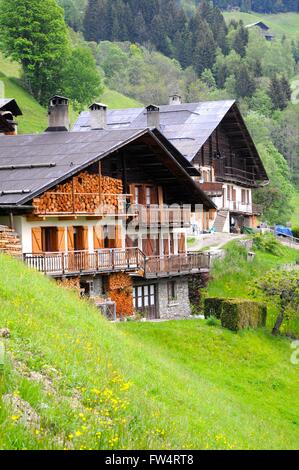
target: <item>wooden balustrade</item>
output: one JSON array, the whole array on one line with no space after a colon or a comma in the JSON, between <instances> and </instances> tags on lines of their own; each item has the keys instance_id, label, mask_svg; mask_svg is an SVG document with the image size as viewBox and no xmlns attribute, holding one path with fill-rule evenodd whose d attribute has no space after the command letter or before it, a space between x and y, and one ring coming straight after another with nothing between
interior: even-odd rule
<instances>
[{"instance_id":1,"label":"wooden balustrade","mask_svg":"<svg viewBox=\"0 0 299 470\"><path fill-rule=\"evenodd\" d=\"M179 228L180 227L189 227L191 222L191 208L186 206L187 207L171 207L157 206L153 205L150 207L139 205L132 205L130 209L132 212L136 214L136 218L139 226L144 226L148 227L153 226L163 226L167 227L170 226Z\"/></svg>"},{"instance_id":2,"label":"wooden balustrade","mask_svg":"<svg viewBox=\"0 0 299 470\"><path fill-rule=\"evenodd\" d=\"M124 249L115 249L99 250L95 252L81 251L77 251L66 253L23 254L24 262L31 268L52 276L56 277L67 275L89 274L119 272L132 272L147 278L160 277L171 275L190 274L209 269L210 264L209 255L205 253L190 253L160 257L146 257L142 251L137 248L128 248Z\"/></svg>"}]
</instances>

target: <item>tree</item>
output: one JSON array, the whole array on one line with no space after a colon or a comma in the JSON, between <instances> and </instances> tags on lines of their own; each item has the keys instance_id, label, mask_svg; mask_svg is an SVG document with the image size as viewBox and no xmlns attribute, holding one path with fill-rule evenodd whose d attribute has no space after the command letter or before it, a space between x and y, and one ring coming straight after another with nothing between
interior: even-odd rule
<instances>
[{"instance_id":1,"label":"tree","mask_svg":"<svg viewBox=\"0 0 299 470\"><path fill-rule=\"evenodd\" d=\"M269 90L268 92L273 104L274 109L278 109L283 110L287 108L288 104L291 99L292 93L291 87L288 81L284 76L280 79L275 75L271 80Z\"/></svg>"},{"instance_id":2,"label":"tree","mask_svg":"<svg viewBox=\"0 0 299 470\"><path fill-rule=\"evenodd\" d=\"M242 98L247 97L251 97L254 93L256 89L256 84L254 79L250 73L246 64L241 64L237 71L235 75L236 83L235 90L238 96Z\"/></svg>"},{"instance_id":3,"label":"tree","mask_svg":"<svg viewBox=\"0 0 299 470\"><path fill-rule=\"evenodd\" d=\"M86 106L92 103L94 99L99 97L103 91L102 81L96 66L95 60L90 49L87 47L79 47L74 49L73 49L70 60L68 62L64 70L65 77L64 86L64 92L73 102L75 109L81 110Z\"/></svg>"},{"instance_id":4,"label":"tree","mask_svg":"<svg viewBox=\"0 0 299 470\"><path fill-rule=\"evenodd\" d=\"M255 286L266 298L269 301L278 307L279 312L272 332L273 336L279 334L282 325L288 309L292 309L298 312L299 304L299 271L272 271L264 275L262 279L256 282Z\"/></svg>"},{"instance_id":5,"label":"tree","mask_svg":"<svg viewBox=\"0 0 299 470\"><path fill-rule=\"evenodd\" d=\"M69 56L69 48L68 35L62 8L58 6L55 0L0 0L0 47L4 54L21 63L24 77L25 84L29 91L40 103L45 104L51 95L62 87L63 77L63 67Z\"/></svg>"},{"instance_id":6,"label":"tree","mask_svg":"<svg viewBox=\"0 0 299 470\"><path fill-rule=\"evenodd\" d=\"M241 21L240 25L235 34L232 45L233 49L243 58L246 54L246 48L248 44L249 38L249 36L248 29L245 28L243 23Z\"/></svg>"}]
</instances>

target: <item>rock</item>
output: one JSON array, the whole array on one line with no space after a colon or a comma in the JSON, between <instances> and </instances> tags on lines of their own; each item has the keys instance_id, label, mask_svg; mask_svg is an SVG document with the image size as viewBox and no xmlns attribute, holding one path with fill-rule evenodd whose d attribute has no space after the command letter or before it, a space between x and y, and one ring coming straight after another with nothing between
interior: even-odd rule
<instances>
[{"instance_id":1,"label":"rock","mask_svg":"<svg viewBox=\"0 0 299 470\"><path fill-rule=\"evenodd\" d=\"M0 338L10 338L11 334L10 335L10 330L7 328L4 328L0 329Z\"/></svg>"},{"instance_id":2,"label":"rock","mask_svg":"<svg viewBox=\"0 0 299 470\"><path fill-rule=\"evenodd\" d=\"M3 402L12 409L13 415L17 416L20 422L21 422L27 427L31 427L35 429L40 429L40 418L36 411L32 407L29 403L18 396L11 394L7 394L3 396Z\"/></svg>"}]
</instances>

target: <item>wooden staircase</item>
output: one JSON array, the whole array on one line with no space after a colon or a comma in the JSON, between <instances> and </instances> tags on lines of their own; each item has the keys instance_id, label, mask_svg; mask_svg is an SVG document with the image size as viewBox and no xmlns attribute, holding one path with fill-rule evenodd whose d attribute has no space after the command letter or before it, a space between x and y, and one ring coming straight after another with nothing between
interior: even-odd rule
<instances>
[{"instance_id":1,"label":"wooden staircase","mask_svg":"<svg viewBox=\"0 0 299 470\"><path fill-rule=\"evenodd\" d=\"M217 233L219 233L223 232L224 227L227 220L227 219L229 212L228 210L220 210L217 215L214 225L214 228Z\"/></svg>"}]
</instances>

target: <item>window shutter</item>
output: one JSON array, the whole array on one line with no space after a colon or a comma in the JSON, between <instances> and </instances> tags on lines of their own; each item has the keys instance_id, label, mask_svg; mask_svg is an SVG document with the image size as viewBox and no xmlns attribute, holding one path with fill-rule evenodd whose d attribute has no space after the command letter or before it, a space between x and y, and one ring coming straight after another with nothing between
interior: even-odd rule
<instances>
[{"instance_id":1,"label":"window shutter","mask_svg":"<svg viewBox=\"0 0 299 470\"><path fill-rule=\"evenodd\" d=\"M122 248L122 226L121 226L117 224L115 230L115 247L118 248Z\"/></svg>"},{"instance_id":2,"label":"window shutter","mask_svg":"<svg viewBox=\"0 0 299 470\"><path fill-rule=\"evenodd\" d=\"M74 228L72 227L68 227L67 231L68 245L68 251L74 251Z\"/></svg>"},{"instance_id":3,"label":"window shutter","mask_svg":"<svg viewBox=\"0 0 299 470\"><path fill-rule=\"evenodd\" d=\"M94 228L94 249L97 250L102 249L104 248L103 231L102 227L100 225L95 227Z\"/></svg>"},{"instance_id":4,"label":"window shutter","mask_svg":"<svg viewBox=\"0 0 299 470\"><path fill-rule=\"evenodd\" d=\"M82 229L82 249L87 251L89 249L88 236L88 226L84 226Z\"/></svg>"},{"instance_id":5,"label":"window shutter","mask_svg":"<svg viewBox=\"0 0 299 470\"><path fill-rule=\"evenodd\" d=\"M57 230L57 248L58 252L65 252L65 228L63 227L58 227Z\"/></svg>"},{"instance_id":6,"label":"window shutter","mask_svg":"<svg viewBox=\"0 0 299 470\"><path fill-rule=\"evenodd\" d=\"M186 251L185 238L185 234L180 234L179 243L179 253L185 253Z\"/></svg>"},{"instance_id":7,"label":"window shutter","mask_svg":"<svg viewBox=\"0 0 299 470\"><path fill-rule=\"evenodd\" d=\"M43 252L42 239L42 227L32 228L32 253L35 254L41 253Z\"/></svg>"}]
</instances>

